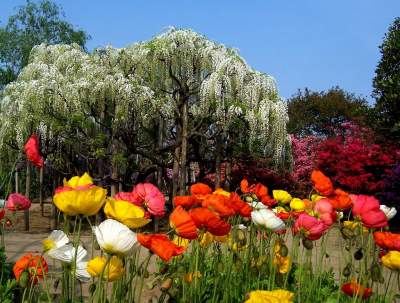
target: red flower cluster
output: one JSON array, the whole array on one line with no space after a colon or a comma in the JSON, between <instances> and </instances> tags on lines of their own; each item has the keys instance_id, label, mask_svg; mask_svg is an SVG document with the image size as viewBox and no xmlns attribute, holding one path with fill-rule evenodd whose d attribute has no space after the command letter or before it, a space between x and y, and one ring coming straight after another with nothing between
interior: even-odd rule
<instances>
[{"instance_id":1,"label":"red flower cluster","mask_svg":"<svg viewBox=\"0 0 400 303\"><path fill-rule=\"evenodd\" d=\"M388 250L395 250L400 251L400 234L390 233L392 232L385 232L378 231L374 232L374 239L376 244L383 249Z\"/></svg>"},{"instance_id":2,"label":"red flower cluster","mask_svg":"<svg viewBox=\"0 0 400 303\"><path fill-rule=\"evenodd\" d=\"M159 256L163 261L168 262L172 257L180 255L185 251L185 247L178 246L169 240L168 236L164 234L153 234L147 235L147 234L137 233L137 239L141 245L147 248L151 251Z\"/></svg>"}]
</instances>

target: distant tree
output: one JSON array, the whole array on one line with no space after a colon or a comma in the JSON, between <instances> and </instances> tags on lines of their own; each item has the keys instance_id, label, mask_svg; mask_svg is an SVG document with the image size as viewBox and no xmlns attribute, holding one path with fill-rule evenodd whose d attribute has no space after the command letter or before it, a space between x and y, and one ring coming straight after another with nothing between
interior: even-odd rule
<instances>
[{"instance_id":1,"label":"distant tree","mask_svg":"<svg viewBox=\"0 0 400 303\"><path fill-rule=\"evenodd\" d=\"M396 18L386 34L383 42L380 47L381 57L380 61L376 69L376 74L373 83L374 90L373 94L376 99L375 111L377 118L377 124L382 133L388 135L392 138L400 138L400 18Z\"/></svg>"},{"instance_id":2,"label":"distant tree","mask_svg":"<svg viewBox=\"0 0 400 303\"><path fill-rule=\"evenodd\" d=\"M63 20L64 15L61 8L51 1L46 0L36 3L28 0L25 5L20 7L17 13L9 18L5 27L0 27L0 91L6 84L15 80L22 68L28 64L29 56L31 50L34 46L42 43L51 44L56 44L61 43L68 44L77 43L84 48L86 41L91 37L82 30L77 30L69 23Z\"/></svg>"},{"instance_id":3,"label":"distant tree","mask_svg":"<svg viewBox=\"0 0 400 303\"><path fill-rule=\"evenodd\" d=\"M305 88L304 91L300 90L288 100L288 112L289 116L288 133L298 136L306 136L310 135L325 136L329 136L334 134L334 129L339 127L344 121L357 120L362 123L366 119L369 109L366 100L353 94L349 93L338 87L333 87L327 91L315 92Z\"/></svg>"}]
</instances>

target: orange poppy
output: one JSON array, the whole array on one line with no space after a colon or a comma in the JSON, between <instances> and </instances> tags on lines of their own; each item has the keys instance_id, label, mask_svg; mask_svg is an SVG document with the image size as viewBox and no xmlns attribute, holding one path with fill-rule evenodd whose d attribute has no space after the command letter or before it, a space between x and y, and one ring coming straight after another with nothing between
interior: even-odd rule
<instances>
[{"instance_id":1,"label":"orange poppy","mask_svg":"<svg viewBox=\"0 0 400 303\"><path fill-rule=\"evenodd\" d=\"M263 204L269 207L271 207L277 204L277 201L269 196L270 195L264 195L266 196L262 196L260 200Z\"/></svg>"},{"instance_id":2,"label":"orange poppy","mask_svg":"<svg viewBox=\"0 0 400 303\"><path fill-rule=\"evenodd\" d=\"M195 239L198 237L196 225L195 224L188 212L183 209L182 206L177 206L171 214L169 220L170 218L170 225L180 237L187 239Z\"/></svg>"},{"instance_id":3,"label":"orange poppy","mask_svg":"<svg viewBox=\"0 0 400 303\"><path fill-rule=\"evenodd\" d=\"M365 287L359 284L354 280L356 279L352 279L352 281L344 284L342 285L341 290L347 295L353 297L355 296L362 297L364 300L372 295L372 289L370 288Z\"/></svg>"},{"instance_id":4,"label":"orange poppy","mask_svg":"<svg viewBox=\"0 0 400 303\"><path fill-rule=\"evenodd\" d=\"M313 170L311 175L311 179L314 185L314 188L320 193L325 196L330 196L333 192L333 185L330 179L321 172L322 171L317 170Z\"/></svg>"},{"instance_id":5,"label":"orange poppy","mask_svg":"<svg viewBox=\"0 0 400 303\"><path fill-rule=\"evenodd\" d=\"M179 246L170 241L167 235L163 234L153 234L149 235L138 233L137 235L137 239L141 245L147 248L151 251L159 256L163 261L168 262L172 257L180 255L185 251L185 247Z\"/></svg>"},{"instance_id":6,"label":"orange poppy","mask_svg":"<svg viewBox=\"0 0 400 303\"><path fill-rule=\"evenodd\" d=\"M36 284L38 281L38 279L42 279L44 274L48 272L48 266L44 258L38 255L33 256L32 254L28 254L23 256L14 264L13 271L18 282L23 272L26 271L29 273L29 279L31 283Z\"/></svg>"},{"instance_id":7,"label":"orange poppy","mask_svg":"<svg viewBox=\"0 0 400 303\"><path fill-rule=\"evenodd\" d=\"M373 234L375 242L379 247L380 247L384 249L400 251L400 234L390 233L392 232L385 232L377 231Z\"/></svg>"},{"instance_id":8,"label":"orange poppy","mask_svg":"<svg viewBox=\"0 0 400 303\"><path fill-rule=\"evenodd\" d=\"M352 203L352 201L349 194L346 192L340 189L335 189L334 191L334 195L328 197L329 202L330 202L335 209L339 210L343 210L348 208L351 207Z\"/></svg>"},{"instance_id":9,"label":"orange poppy","mask_svg":"<svg viewBox=\"0 0 400 303\"><path fill-rule=\"evenodd\" d=\"M198 198L197 200L195 196L175 196L173 200L174 204L175 207L179 206L179 205L185 208L190 208L198 204Z\"/></svg>"},{"instance_id":10,"label":"orange poppy","mask_svg":"<svg viewBox=\"0 0 400 303\"><path fill-rule=\"evenodd\" d=\"M212 193L212 189L207 184L201 183L196 183L192 185L191 185L190 189L190 193L193 195L205 195L210 194Z\"/></svg>"},{"instance_id":11,"label":"orange poppy","mask_svg":"<svg viewBox=\"0 0 400 303\"><path fill-rule=\"evenodd\" d=\"M246 194L252 192L252 188L249 187L249 184L247 180L245 179L243 179L240 184L240 188L242 192L242 193Z\"/></svg>"},{"instance_id":12,"label":"orange poppy","mask_svg":"<svg viewBox=\"0 0 400 303\"><path fill-rule=\"evenodd\" d=\"M229 206L229 200L226 196L214 194L210 195L207 195L205 199L202 202L202 207L207 208L218 213L221 217L226 217L235 215L235 210Z\"/></svg>"},{"instance_id":13,"label":"orange poppy","mask_svg":"<svg viewBox=\"0 0 400 303\"><path fill-rule=\"evenodd\" d=\"M190 209L189 213L195 224L199 229L204 229L208 231L212 234L216 236L223 236L229 233L231 227L229 223L224 221L216 214L209 209L200 207L201 208Z\"/></svg>"},{"instance_id":14,"label":"orange poppy","mask_svg":"<svg viewBox=\"0 0 400 303\"><path fill-rule=\"evenodd\" d=\"M268 188L264 185L260 184L262 183L257 183L255 187L255 191L254 192L259 199L261 200L263 196L268 196Z\"/></svg>"},{"instance_id":15,"label":"orange poppy","mask_svg":"<svg viewBox=\"0 0 400 303\"><path fill-rule=\"evenodd\" d=\"M243 217L250 217L252 209L248 203L244 202L236 192L234 192L230 194L230 197L229 202L232 208Z\"/></svg>"}]
</instances>

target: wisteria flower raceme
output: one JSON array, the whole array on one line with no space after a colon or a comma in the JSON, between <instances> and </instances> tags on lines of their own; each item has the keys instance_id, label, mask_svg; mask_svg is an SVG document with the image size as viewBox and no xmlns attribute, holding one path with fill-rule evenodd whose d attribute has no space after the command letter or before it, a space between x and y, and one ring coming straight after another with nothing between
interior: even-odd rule
<instances>
[{"instance_id":1,"label":"wisteria flower raceme","mask_svg":"<svg viewBox=\"0 0 400 303\"><path fill-rule=\"evenodd\" d=\"M163 261L168 262L172 257L180 255L185 251L185 247L181 246L178 246L170 240L167 235L163 234L152 234L148 235L139 233L137 237L140 244L159 256Z\"/></svg>"},{"instance_id":2,"label":"wisteria flower raceme","mask_svg":"<svg viewBox=\"0 0 400 303\"><path fill-rule=\"evenodd\" d=\"M285 229L285 224L272 210L268 209L263 209L259 210L256 210L252 211L251 216L253 223L257 225L273 231L279 231Z\"/></svg>"},{"instance_id":3,"label":"wisteria flower raceme","mask_svg":"<svg viewBox=\"0 0 400 303\"><path fill-rule=\"evenodd\" d=\"M135 233L131 231L128 227L121 223L112 219L108 219L104 221L98 226L92 228L94 233L95 233L97 241L102 250L107 253L111 255L116 255L123 256L130 255L134 252L134 247L137 241L137 237Z\"/></svg>"},{"instance_id":4,"label":"wisteria flower raceme","mask_svg":"<svg viewBox=\"0 0 400 303\"><path fill-rule=\"evenodd\" d=\"M102 279L112 282L119 279L123 275L125 270L122 261L119 257L115 256L111 257L108 263L106 257L102 256L99 256L92 259L87 262L87 272L93 277L99 277L103 274Z\"/></svg>"},{"instance_id":5,"label":"wisteria flower raceme","mask_svg":"<svg viewBox=\"0 0 400 303\"><path fill-rule=\"evenodd\" d=\"M388 221L392 219L397 213L397 211L395 207L389 207L385 205L380 205L380 209L384 212L386 216Z\"/></svg>"},{"instance_id":6,"label":"wisteria flower raceme","mask_svg":"<svg viewBox=\"0 0 400 303\"><path fill-rule=\"evenodd\" d=\"M104 204L105 202L107 190L94 185L91 177L86 173L80 177L78 176L72 177L69 181L64 180L64 185L56 189L53 199L54 203L61 212L71 216L82 215L91 216L97 214Z\"/></svg>"},{"instance_id":7,"label":"wisteria flower raceme","mask_svg":"<svg viewBox=\"0 0 400 303\"><path fill-rule=\"evenodd\" d=\"M87 251L80 245L77 249L71 244L73 243L69 243L65 245L58 248L55 248L48 251L48 255L53 258L64 263L71 264L74 266L71 269L71 273L75 273L77 279L83 282L86 282L90 280L90 276L86 269L87 267L87 261L84 260L87 255Z\"/></svg>"},{"instance_id":8,"label":"wisteria flower raceme","mask_svg":"<svg viewBox=\"0 0 400 303\"><path fill-rule=\"evenodd\" d=\"M124 224L130 228L138 228L147 224L152 221L146 218L144 209L134 204L124 200L119 200L112 198L108 198L104 208L104 212L107 218L114 219Z\"/></svg>"},{"instance_id":9,"label":"wisteria flower raceme","mask_svg":"<svg viewBox=\"0 0 400 303\"><path fill-rule=\"evenodd\" d=\"M31 201L25 196L21 194L17 193L14 193L10 194L6 202L6 204L5 206L8 210L13 211L27 210L28 209L31 207Z\"/></svg>"},{"instance_id":10,"label":"wisteria flower raceme","mask_svg":"<svg viewBox=\"0 0 400 303\"><path fill-rule=\"evenodd\" d=\"M43 250L44 252L48 252L54 249L55 249L59 248L65 245L69 242L69 238L67 236L63 231L59 230L55 230L51 232L51 233L47 238L42 241L43 245Z\"/></svg>"},{"instance_id":11,"label":"wisteria flower raceme","mask_svg":"<svg viewBox=\"0 0 400 303\"><path fill-rule=\"evenodd\" d=\"M137 203L141 203L153 216L164 216L165 212L165 197L163 193L154 185L150 183L138 183L134 188L132 192L133 198Z\"/></svg>"}]
</instances>

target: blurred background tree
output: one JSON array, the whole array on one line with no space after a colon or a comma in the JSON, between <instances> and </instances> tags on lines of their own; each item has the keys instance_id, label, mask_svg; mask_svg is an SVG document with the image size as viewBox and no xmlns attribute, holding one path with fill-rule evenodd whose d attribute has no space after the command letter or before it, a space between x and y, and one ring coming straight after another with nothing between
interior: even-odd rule
<instances>
[{"instance_id":1,"label":"blurred background tree","mask_svg":"<svg viewBox=\"0 0 400 303\"><path fill-rule=\"evenodd\" d=\"M83 48L90 37L85 31L74 28L71 24L64 20L64 14L61 8L56 4L51 1L46 0L36 3L28 0L25 5L20 7L15 15L9 17L7 24L3 27L0 27L0 90L7 84L15 80L22 68L28 64L30 52L34 46L42 43L51 44L60 44L58 43L69 44L76 43Z\"/></svg>"},{"instance_id":2,"label":"blurred background tree","mask_svg":"<svg viewBox=\"0 0 400 303\"><path fill-rule=\"evenodd\" d=\"M400 138L400 18L396 18L390 27L384 38L382 45L380 46L381 58L376 69L376 74L373 83L374 90L373 94L376 99L375 112L377 118L376 121L376 127L378 131L392 139L396 139Z\"/></svg>"},{"instance_id":3,"label":"blurred background tree","mask_svg":"<svg viewBox=\"0 0 400 303\"><path fill-rule=\"evenodd\" d=\"M337 86L326 91L316 92L308 89L300 90L288 100L288 111L289 117L288 132L296 136L302 137L310 135L321 136L333 136L335 131L343 122L355 120L359 123L363 124L367 119L370 109L366 100L351 93L347 92Z\"/></svg>"}]
</instances>

